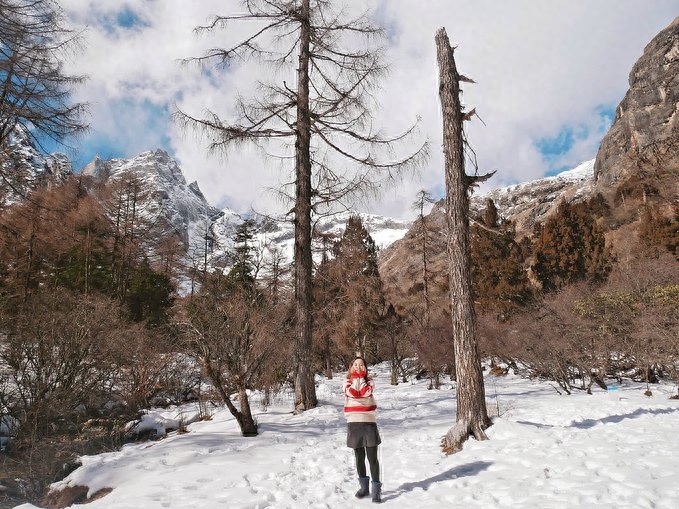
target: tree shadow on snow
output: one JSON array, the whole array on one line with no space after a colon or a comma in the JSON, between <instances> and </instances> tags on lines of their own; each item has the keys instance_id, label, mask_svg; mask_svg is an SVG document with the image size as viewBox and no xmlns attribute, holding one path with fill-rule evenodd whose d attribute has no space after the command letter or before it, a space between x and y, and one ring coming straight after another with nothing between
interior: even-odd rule
<instances>
[{"instance_id":1,"label":"tree shadow on snow","mask_svg":"<svg viewBox=\"0 0 679 509\"><path fill-rule=\"evenodd\" d=\"M463 477L476 475L489 467L493 462L481 461L457 466L447 471L421 481L411 482L405 483L395 489L384 493L382 498L383 502L395 498L419 488L425 491L429 489L432 484L455 479Z\"/></svg>"},{"instance_id":2,"label":"tree shadow on snow","mask_svg":"<svg viewBox=\"0 0 679 509\"><path fill-rule=\"evenodd\" d=\"M529 421L524 421L520 420L522 421L516 421L517 424L527 425L542 429L547 429L556 427L555 425L543 423L537 423Z\"/></svg>"},{"instance_id":3,"label":"tree shadow on snow","mask_svg":"<svg viewBox=\"0 0 679 509\"><path fill-rule=\"evenodd\" d=\"M626 419L632 419L640 417L647 414L654 415L668 414L676 412L679 412L679 408L649 409L640 408L634 411L624 414L607 416L599 419L585 419L578 421L572 421L569 425L561 426L543 423L538 423L527 421L515 421L519 424L529 425L542 429L570 427L580 429L590 429L599 424L618 423Z\"/></svg>"},{"instance_id":4,"label":"tree shadow on snow","mask_svg":"<svg viewBox=\"0 0 679 509\"><path fill-rule=\"evenodd\" d=\"M641 408L629 413L618 415L612 415L599 419L585 419L581 421L573 421L570 426L580 429L588 429L593 427L598 424L614 423L618 423L626 419L630 419L637 418L645 414L656 415L673 413L679 411L677 408L653 409L645 409Z\"/></svg>"}]
</instances>

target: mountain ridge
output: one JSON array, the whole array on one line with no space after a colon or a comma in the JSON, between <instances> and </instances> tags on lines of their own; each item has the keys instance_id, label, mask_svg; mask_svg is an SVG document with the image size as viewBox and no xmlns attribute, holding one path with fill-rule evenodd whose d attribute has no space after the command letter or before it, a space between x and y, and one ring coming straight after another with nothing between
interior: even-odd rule
<instances>
[{"instance_id":1,"label":"mountain ridge","mask_svg":"<svg viewBox=\"0 0 679 509\"><path fill-rule=\"evenodd\" d=\"M146 204L147 208L164 214L170 226L166 234L176 233L193 258L207 260L210 265L223 265L233 247L232 239L238 225L247 217L254 221L257 243L262 250L275 244L290 263L294 244L293 224L283 216L273 217L249 213L239 213L228 208L220 209L208 203L197 181L187 183L182 167L164 149L147 150L133 157L104 159L97 156L81 170L81 174L109 185L126 173L136 175L150 190L151 204ZM593 160L557 175L510 185L472 196L471 208L480 211L488 198L493 199L503 214L517 223L518 229L527 229L548 214L551 205L563 196L582 194L582 186L591 187ZM316 218L315 230L327 236L339 238L350 215L359 215L382 253L388 253L391 246L407 236L413 222L369 213L343 212ZM46 175L59 179L74 172L65 155L59 153L42 156L27 138L17 137L15 150L27 167L32 167L35 176ZM434 218L443 213L441 200L430 212L429 217Z\"/></svg>"},{"instance_id":2,"label":"mountain ridge","mask_svg":"<svg viewBox=\"0 0 679 509\"><path fill-rule=\"evenodd\" d=\"M607 198L610 206L625 209L611 220L618 231L609 230L607 237L613 241L634 235L634 223L638 221L639 207L653 200L662 202L666 214L671 214L673 205L679 202L679 62L679 17L649 43L630 73L630 88L617 109L614 123L603 139L596 157L560 174L498 188L471 197L472 215L477 214L492 200L501 216L514 224L517 239L530 235L536 224L544 221L563 200L575 202L592 198L599 194ZM249 213L241 214L227 208L220 210L207 202L197 182L187 183L180 165L161 148L144 152L132 158L104 160L98 157L84 168L82 174L105 180L113 178L125 171L138 172L153 189L154 208L165 215L173 233L180 237L189 256L214 266L227 264L236 227L246 216L256 220L259 247L276 246L291 263L294 238L292 223L283 216L271 218ZM368 214L359 214L381 250L379 265L386 286L398 286L404 277L415 277L417 250L413 243L412 222ZM22 169L34 167L34 179L26 178L27 185L47 175L58 180L73 170L63 155L42 156L30 145L30 140L18 133L15 139L15 156L11 162ZM445 226L445 213L441 200L430 211L426 219L439 235L437 248L441 253ZM330 218L318 218L317 231L339 237L350 212Z\"/></svg>"}]
</instances>

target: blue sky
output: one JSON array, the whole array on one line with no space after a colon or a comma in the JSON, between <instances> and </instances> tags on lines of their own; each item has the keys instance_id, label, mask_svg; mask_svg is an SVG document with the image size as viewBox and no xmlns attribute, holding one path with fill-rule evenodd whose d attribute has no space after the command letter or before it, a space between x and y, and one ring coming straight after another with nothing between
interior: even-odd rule
<instances>
[{"instance_id":1,"label":"blue sky","mask_svg":"<svg viewBox=\"0 0 679 509\"><path fill-rule=\"evenodd\" d=\"M145 27L150 25L145 21L133 10L128 7L124 7L115 14L115 21L111 22L112 25L116 25L120 27L128 29L138 27Z\"/></svg>"},{"instance_id":2,"label":"blue sky","mask_svg":"<svg viewBox=\"0 0 679 509\"><path fill-rule=\"evenodd\" d=\"M481 172L498 170L486 186L490 188L530 180L571 168L596 155L598 143L612 122L614 111L628 88L627 77L635 61L641 56L644 46L679 13L679 0L600 0L594 3L586 0L516 0L512 2L447 0L430 0L419 4L416 16L412 13L413 0L353 0L345 4L350 11L374 10L376 19L387 28L386 55L391 71L375 94L380 104L373 121L387 132L401 131L420 117L418 141L430 141L432 157L419 174L388 190L378 199L361 205L362 210L398 217L413 217L410 208L418 188L441 192L443 182L440 113L438 102L434 34L443 25L456 49L457 68L478 83L464 87L464 99L484 120L468 123L468 137L478 157ZM240 13L240 3L233 0L105 0L61 0L75 27L85 29L83 49L68 65L72 72L88 74L89 81L77 90L76 99L91 103L91 132L80 141L74 167L79 168L95 157L130 157L144 151L163 147L178 160L189 182L196 179L210 203L243 212L251 207L273 213L285 207L265 190L288 178L280 164L262 158L258 151L247 146L219 157L207 154L207 141L184 131L170 119L177 106L200 117L208 108L227 120L233 117L235 96L252 97L257 80L268 80L271 72L250 61L206 76L198 68L178 65L181 58L200 56L208 47L222 47L248 33L253 27L235 25L213 36L197 37L192 31L216 14ZM272 79L294 81L294 70L283 71ZM279 154L280 146L268 149Z\"/></svg>"},{"instance_id":3,"label":"blue sky","mask_svg":"<svg viewBox=\"0 0 679 509\"><path fill-rule=\"evenodd\" d=\"M571 152L578 142L586 141L591 139L596 140L602 138L613 123L615 112L615 105L608 106L600 106L594 109L602 121L593 132L591 126L585 123L563 126L555 136L540 138L535 141L535 145L543 159L547 164L545 175L551 176L573 168L573 164L562 164L563 158Z\"/></svg>"},{"instance_id":4,"label":"blue sky","mask_svg":"<svg viewBox=\"0 0 679 509\"><path fill-rule=\"evenodd\" d=\"M110 159L131 157L145 151L161 148L174 156L174 152L169 134L172 122L169 109L169 104L155 104L147 100L136 101L132 97L111 102L111 108L120 111L127 111L134 112L134 118L135 130L140 130L153 135L149 143L146 135L141 143L136 143L129 138L135 134L123 126L116 132L106 133L98 130L96 124L92 124L90 132L79 139L66 139L61 144L49 139L39 139L47 152L62 152L67 154L73 165L74 170L78 171L98 156L103 159Z\"/></svg>"}]
</instances>

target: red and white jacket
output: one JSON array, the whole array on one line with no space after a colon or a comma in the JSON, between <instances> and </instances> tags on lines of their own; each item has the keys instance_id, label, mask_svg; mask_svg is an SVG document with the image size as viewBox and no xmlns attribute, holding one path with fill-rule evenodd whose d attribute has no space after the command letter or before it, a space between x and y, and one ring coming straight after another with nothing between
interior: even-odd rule
<instances>
[{"instance_id":1,"label":"red and white jacket","mask_svg":"<svg viewBox=\"0 0 679 509\"><path fill-rule=\"evenodd\" d=\"M347 422L376 422L376 411L377 406L373 394L374 385L372 381L366 382L364 377L353 377L350 379L346 380L344 389L345 399L344 412Z\"/></svg>"}]
</instances>

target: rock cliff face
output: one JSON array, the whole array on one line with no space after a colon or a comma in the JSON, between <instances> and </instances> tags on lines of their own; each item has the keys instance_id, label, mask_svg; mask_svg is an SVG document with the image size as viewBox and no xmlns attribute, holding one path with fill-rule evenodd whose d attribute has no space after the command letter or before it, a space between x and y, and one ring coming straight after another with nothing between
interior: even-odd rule
<instances>
[{"instance_id":1,"label":"rock cliff face","mask_svg":"<svg viewBox=\"0 0 679 509\"><path fill-rule=\"evenodd\" d=\"M515 227L517 239L530 234L535 224L543 222L554 211L562 199L571 202L589 199L593 196L593 169L594 159L583 163L573 169L554 176L496 189L480 195L472 195L470 206L473 216L479 216L486 207L488 199L492 199L502 217L512 221ZM388 300L403 308L414 306L414 302L421 299L418 295L422 285L422 253L421 238L414 227L401 239L392 244L380 253L379 268ZM428 271L433 279L429 289L432 301L441 301L447 291L446 225L445 210L441 200L433 208L427 217L427 228L431 235L428 240Z\"/></svg>"},{"instance_id":2,"label":"rock cliff face","mask_svg":"<svg viewBox=\"0 0 679 509\"><path fill-rule=\"evenodd\" d=\"M150 192L150 203L144 203L144 209L152 216L157 216L160 212L165 218L169 228L167 233L177 234L188 248L192 230L199 228L205 229L205 224L210 222L220 214L219 210L207 203L196 182L188 184L177 162L162 149L145 152L133 158L103 160L97 157L81 171L85 175L90 175L104 181L114 180L126 172L133 172L146 183Z\"/></svg>"},{"instance_id":3,"label":"rock cliff face","mask_svg":"<svg viewBox=\"0 0 679 509\"><path fill-rule=\"evenodd\" d=\"M613 125L602 141L596 158L560 175L494 190L471 199L472 212L477 213L484 208L487 199L492 199L501 215L514 223L518 239L530 233L536 223L544 222L562 200L573 202L590 199L600 193L607 198L612 210L611 219L607 224L607 241L615 250L617 245L626 246L635 237L638 224L638 204L650 198L670 215L679 201L679 16L647 45L641 58L636 62L629 76L630 89L618 107ZM421 300L422 263L420 242L414 232L410 232L381 253L379 268L388 298L393 304L407 308ZM447 298L445 284L447 265L445 250L445 212L439 203L427 218L434 233L429 245L429 271L436 277L429 289L434 298Z\"/></svg>"},{"instance_id":4,"label":"rock cliff face","mask_svg":"<svg viewBox=\"0 0 679 509\"><path fill-rule=\"evenodd\" d=\"M602 141L595 161L594 172L598 190L614 189L634 175L643 176L659 171L675 173L679 171L679 16L671 24L657 35L646 47L642 56L635 64L629 76L630 89L617 108L614 123Z\"/></svg>"}]
</instances>

